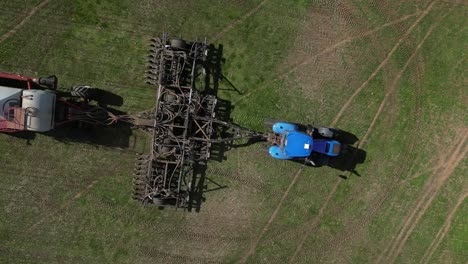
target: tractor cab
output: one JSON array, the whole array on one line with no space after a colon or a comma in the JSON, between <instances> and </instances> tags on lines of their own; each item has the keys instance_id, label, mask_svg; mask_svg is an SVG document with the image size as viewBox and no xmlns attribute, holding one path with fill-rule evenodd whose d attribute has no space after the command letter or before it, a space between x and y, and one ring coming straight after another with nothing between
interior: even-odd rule
<instances>
[{"instance_id":1,"label":"tractor cab","mask_svg":"<svg viewBox=\"0 0 468 264\"><path fill-rule=\"evenodd\" d=\"M271 146L269 150L269 154L273 157L279 159L289 159L299 157L307 157L311 154L313 146L313 139L308 135L300 132L292 131L293 132L286 131L281 137L280 144L278 145Z\"/></svg>"},{"instance_id":2,"label":"tractor cab","mask_svg":"<svg viewBox=\"0 0 468 264\"><path fill-rule=\"evenodd\" d=\"M314 130L305 130L299 125L291 123L281 122L277 122L273 124L272 129L275 135L271 141L273 145L269 149L269 154L276 159L283 159L306 158L310 156L313 151L327 156L338 156L341 150L341 143L336 140L322 136L317 136L317 138L313 138L314 134ZM322 127L320 131L324 131Z\"/></svg>"}]
</instances>

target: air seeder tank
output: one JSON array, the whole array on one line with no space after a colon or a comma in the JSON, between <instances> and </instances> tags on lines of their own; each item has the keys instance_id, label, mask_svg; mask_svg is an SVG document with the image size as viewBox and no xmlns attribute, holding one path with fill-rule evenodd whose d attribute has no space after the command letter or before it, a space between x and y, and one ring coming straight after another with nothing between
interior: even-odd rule
<instances>
[{"instance_id":1,"label":"air seeder tank","mask_svg":"<svg viewBox=\"0 0 468 264\"><path fill-rule=\"evenodd\" d=\"M21 108L25 109L25 129L31 131L41 132L45 132L50 130L54 128L54 117L56 97L54 93L48 91L40 90L23 90L22 95L22 103Z\"/></svg>"}]
</instances>

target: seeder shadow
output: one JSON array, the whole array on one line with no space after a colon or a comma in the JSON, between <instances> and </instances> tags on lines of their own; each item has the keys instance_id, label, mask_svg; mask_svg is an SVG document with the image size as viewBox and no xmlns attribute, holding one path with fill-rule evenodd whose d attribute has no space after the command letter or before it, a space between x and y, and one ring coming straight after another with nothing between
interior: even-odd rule
<instances>
[{"instance_id":1,"label":"seeder shadow","mask_svg":"<svg viewBox=\"0 0 468 264\"><path fill-rule=\"evenodd\" d=\"M132 126L129 124L120 122L110 126L105 126L80 123L81 124L74 123L67 125L65 125L59 129L54 130L44 133L44 134L53 138L65 144L78 143L83 143L95 146L101 146L113 148L120 148L122 149L130 147L130 139L132 135Z\"/></svg>"},{"instance_id":2,"label":"seeder shadow","mask_svg":"<svg viewBox=\"0 0 468 264\"><path fill-rule=\"evenodd\" d=\"M8 133L8 135L21 139L26 140L27 144L31 145L38 133L51 137L63 143L68 144L73 142L78 143L84 143L97 146L113 147L118 148L126 148L130 147L130 139L132 135L132 127L129 123L120 122L110 125L90 124L85 122L73 121L58 126L51 130L46 132L20 131L12 133ZM97 91L95 98L92 99L98 106L103 107L108 111L115 115L125 115L126 113L110 107L108 106L119 106L123 105L123 98L116 94L96 87ZM65 97L70 96L70 92L58 91L57 94L58 97Z\"/></svg>"},{"instance_id":3,"label":"seeder shadow","mask_svg":"<svg viewBox=\"0 0 468 264\"><path fill-rule=\"evenodd\" d=\"M48 132L43 133L44 135L52 137L61 142L68 144L73 142L78 143L83 143L98 146L102 146L114 148L126 148L130 147L130 139L132 135L132 125L122 122L117 122L111 125L101 124L94 124L78 121L62 125ZM104 108L111 113L117 116L127 114L124 112L108 106L122 106L124 101L122 97L114 93L102 89L96 88L96 93L93 100L97 105Z\"/></svg>"},{"instance_id":4,"label":"seeder shadow","mask_svg":"<svg viewBox=\"0 0 468 264\"><path fill-rule=\"evenodd\" d=\"M214 46L212 43L209 47L210 51L206 60L204 63L205 73L203 92L218 97L215 112L216 119L230 123L232 123L231 114L234 108L230 101L219 98L218 94L220 90L231 91L242 94L236 87L222 72L222 66L225 61L223 57L223 45ZM193 186L190 196L188 211L200 212L202 203L206 201L205 193L219 190L229 187L224 185L218 184L214 179L206 177L207 165L207 161L198 161L193 165L194 172L194 176L192 180L191 186ZM214 161L221 162L227 159L225 153L233 147L233 142L220 142L211 144L211 148L209 161ZM212 137L217 138L228 138L232 136L226 127L219 127L215 126ZM220 83L223 79L230 88L222 88Z\"/></svg>"}]
</instances>

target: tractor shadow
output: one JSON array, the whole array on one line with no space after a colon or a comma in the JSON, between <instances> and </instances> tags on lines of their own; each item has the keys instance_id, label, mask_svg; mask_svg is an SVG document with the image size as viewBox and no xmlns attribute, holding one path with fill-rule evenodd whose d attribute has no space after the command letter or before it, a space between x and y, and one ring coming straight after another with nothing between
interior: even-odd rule
<instances>
[{"instance_id":1,"label":"tractor shadow","mask_svg":"<svg viewBox=\"0 0 468 264\"><path fill-rule=\"evenodd\" d=\"M337 140L342 144L340 155L336 157L332 157L326 156L318 153L314 153L309 157L316 165L312 167L319 167L326 166L348 174L348 175L341 174L338 176L346 180L351 175L361 176L356 169L357 165L362 164L365 162L367 154L365 150L358 148L354 146L358 139L355 135L349 132L341 130L337 130L338 134L335 138ZM313 165L308 164L309 167Z\"/></svg>"}]
</instances>

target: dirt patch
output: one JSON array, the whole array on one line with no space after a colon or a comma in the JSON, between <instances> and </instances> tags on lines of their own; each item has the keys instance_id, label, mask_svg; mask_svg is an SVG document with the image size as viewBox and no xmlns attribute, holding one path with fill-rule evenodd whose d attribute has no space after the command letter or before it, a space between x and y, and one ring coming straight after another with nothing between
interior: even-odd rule
<instances>
[{"instance_id":1,"label":"dirt patch","mask_svg":"<svg viewBox=\"0 0 468 264\"><path fill-rule=\"evenodd\" d=\"M46 5L48 4L49 0L45 0L43 1L32 9L31 10L16 26L1 36L0 37L0 43L1 43L17 32L25 23L29 21L34 14Z\"/></svg>"}]
</instances>

